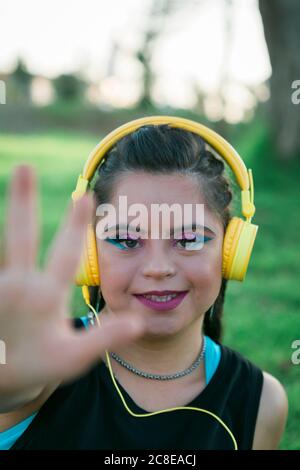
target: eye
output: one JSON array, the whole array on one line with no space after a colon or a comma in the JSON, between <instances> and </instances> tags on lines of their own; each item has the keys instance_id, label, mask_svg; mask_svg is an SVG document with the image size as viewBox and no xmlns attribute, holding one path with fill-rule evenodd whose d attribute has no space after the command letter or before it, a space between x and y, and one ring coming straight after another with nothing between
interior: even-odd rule
<instances>
[{"instance_id":1,"label":"eye","mask_svg":"<svg viewBox=\"0 0 300 470\"><path fill-rule=\"evenodd\" d=\"M109 237L104 240L114 245L123 250L127 250L131 249L136 248L137 244L138 243L140 239L138 238L132 238L129 236L125 237L121 237L117 236L117 238L111 238Z\"/></svg>"},{"instance_id":2,"label":"eye","mask_svg":"<svg viewBox=\"0 0 300 470\"><path fill-rule=\"evenodd\" d=\"M184 248L186 251L199 250L204 246L204 244L212 239L212 237L209 237L195 233L186 233L179 239L175 239L175 244L180 244L182 248Z\"/></svg>"}]
</instances>

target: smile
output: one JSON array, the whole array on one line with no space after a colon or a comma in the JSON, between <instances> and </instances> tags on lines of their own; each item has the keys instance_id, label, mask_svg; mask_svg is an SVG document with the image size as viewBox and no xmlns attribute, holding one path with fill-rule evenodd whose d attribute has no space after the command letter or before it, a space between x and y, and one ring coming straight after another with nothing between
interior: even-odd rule
<instances>
[{"instance_id":1,"label":"smile","mask_svg":"<svg viewBox=\"0 0 300 470\"><path fill-rule=\"evenodd\" d=\"M165 295L166 296L152 295L148 295L146 294L142 296L145 297L143 298L149 299L153 301L164 302L168 301L177 296L177 294Z\"/></svg>"},{"instance_id":2,"label":"smile","mask_svg":"<svg viewBox=\"0 0 300 470\"><path fill-rule=\"evenodd\" d=\"M160 311L171 310L177 307L182 301L188 292L189 291L178 292L170 293L162 295L152 294L135 294L135 296L141 303L149 308Z\"/></svg>"}]
</instances>

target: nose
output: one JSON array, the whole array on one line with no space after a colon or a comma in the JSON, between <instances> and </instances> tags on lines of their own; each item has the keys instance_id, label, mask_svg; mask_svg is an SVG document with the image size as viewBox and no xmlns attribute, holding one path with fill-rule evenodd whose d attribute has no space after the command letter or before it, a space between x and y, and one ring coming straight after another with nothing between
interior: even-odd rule
<instances>
[{"instance_id":1,"label":"nose","mask_svg":"<svg viewBox=\"0 0 300 470\"><path fill-rule=\"evenodd\" d=\"M142 270L143 275L148 278L161 279L167 277L172 277L176 274L176 269L174 264L169 253L163 247L161 241L156 241L151 244L151 248L149 249L146 257L145 258Z\"/></svg>"}]
</instances>

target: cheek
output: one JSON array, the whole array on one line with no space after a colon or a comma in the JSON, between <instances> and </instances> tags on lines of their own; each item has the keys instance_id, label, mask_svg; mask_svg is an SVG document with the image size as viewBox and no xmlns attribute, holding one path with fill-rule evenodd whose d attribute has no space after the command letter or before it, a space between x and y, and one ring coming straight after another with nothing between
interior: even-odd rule
<instances>
[{"instance_id":1,"label":"cheek","mask_svg":"<svg viewBox=\"0 0 300 470\"><path fill-rule=\"evenodd\" d=\"M116 294L118 291L118 298L120 293L125 292L128 288L132 276L130 263L123 259L120 263L119 255L118 257L109 247L101 247L98 251L98 260L100 272L101 284L101 290L104 297L108 303L111 299L116 301Z\"/></svg>"},{"instance_id":2,"label":"cheek","mask_svg":"<svg viewBox=\"0 0 300 470\"><path fill-rule=\"evenodd\" d=\"M196 292L196 296L200 296L203 300L203 294L210 297L218 294L222 280L222 250L218 249L192 260L186 268L185 270L186 276Z\"/></svg>"}]
</instances>

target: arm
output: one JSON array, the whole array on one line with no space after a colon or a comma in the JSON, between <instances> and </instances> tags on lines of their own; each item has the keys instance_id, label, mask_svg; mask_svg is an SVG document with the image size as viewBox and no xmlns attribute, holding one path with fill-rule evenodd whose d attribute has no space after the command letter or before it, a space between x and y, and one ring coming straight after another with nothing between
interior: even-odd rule
<instances>
[{"instance_id":1,"label":"arm","mask_svg":"<svg viewBox=\"0 0 300 470\"><path fill-rule=\"evenodd\" d=\"M20 392L16 392L12 393L10 390L6 393L0 386L0 432L2 432L6 429L21 421L40 408L49 397L60 384L62 382L59 381L28 389L28 391L21 389ZM75 325L75 321L74 318L66 318L66 323L72 325L75 329L80 328Z\"/></svg>"},{"instance_id":2,"label":"arm","mask_svg":"<svg viewBox=\"0 0 300 470\"><path fill-rule=\"evenodd\" d=\"M18 396L17 394L13 395L10 393L5 395L1 392L0 397L0 433L15 425L28 417L35 412L39 410L52 394L59 386L62 382L55 382L34 390L31 390L29 394L25 394L23 390ZM82 317L83 325L76 325L75 318L67 319L67 322L72 324L75 329L83 328L86 322L86 316Z\"/></svg>"},{"instance_id":3,"label":"arm","mask_svg":"<svg viewBox=\"0 0 300 470\"><path fill-rule=\"evenodd\" d=\"M253 450L277 450L285 428L288 412L288 401L286 393L281 383L274 377L266 372L263 372L264 379L263 386L258 413L253 443Z\"/></svg>"},{"instance_id":4,"label":"arm","mask_svg":"<svg viewBox=\"0 0 300 470\"><path fill-rule=\"evenodd\" d=\"M40 409L52 394L59 386L62 382L54 382L56 383L49 384L39 389L32 391L30 395L26 396L23 391L20 396L16 396L12 397L10 393L6 398L2 394L0 397L1 408L0 406L0 433L3 432L24 420ZM76 328L83 328L86 322L86 316L81 317L83 322L82 325L76 325L75 319L66 319Z\"/></svg>"},{"instance_id":5,"label":"arm","mask_svg":"<svg viewBox=\"0 0 300 470\"><path fill-rule=\"evenodd\" d=\"M20 403L10 408L13 411L3 412L0 413L0 433L5 431L10 428L14 426L28 417L35 412L39 410L52 394L61 383L55 382L57 383L50 384L46 386L41 390L39 394L30 400L26 400L23 395Z\"/></svg>"},{"instance_id":6,"label":"arm","mask_svg":"<svg viewBox=\"0 0 300 470\"><path fill-rule=\"evenodd\" d=\"M0 389L0 421L2 415L6 414L19 409L36 400L40 396L44 389L44 387L36 387L27 391L21 390L18 392L11 393L10 391L7 392Z\"/></svg>"},{"instance_id":7,"label":"arm","mask_svg":"<svg viewBox=\"0 0 300 470\"><path fill-rule=\"evenodd\" d=\"M36 206L36 187L33 173L30 167L22 166L16 169L9 190L7 218L5 225L4 256L0 266L0 325L1 339L6 346L6 363L0 365L0 413L7 416L11 413L19 413L20 409L32 410L33 403L37 407L44 391L51 384L65 382L80 376L91 367L105 350L120 344L126 344L144 333L144 325L141 317L127 312L107 318L100 328L94 328L87 331L76 331L71 325L68 313L71 287L80 260L87 227L93 210L91 197L83 196L74 207L70 206L68 218L57 235L43 270L36 266L38 242L38 226Z\"/></svg>"}]
</instances>

